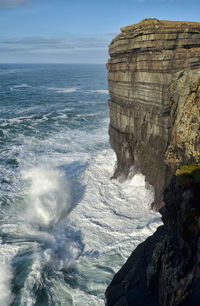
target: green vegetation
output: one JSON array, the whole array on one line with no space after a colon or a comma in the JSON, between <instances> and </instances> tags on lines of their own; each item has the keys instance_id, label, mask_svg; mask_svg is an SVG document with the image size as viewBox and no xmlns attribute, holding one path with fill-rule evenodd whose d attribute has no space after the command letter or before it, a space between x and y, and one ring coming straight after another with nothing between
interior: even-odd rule
<instances>
[{"instance_id":1,"label":"green vegetation","mask_svg":"<svg viewBox=\"0 0 200 306\"><path fill-rule=\"evenodd\" d=\"M176 177L177 175L176 181L177 185L189 185L193 183L200 183L200 165L195 163L193 164L188 164L183 166L179 169L176 172Z\"/></svg>"}]
</instances>

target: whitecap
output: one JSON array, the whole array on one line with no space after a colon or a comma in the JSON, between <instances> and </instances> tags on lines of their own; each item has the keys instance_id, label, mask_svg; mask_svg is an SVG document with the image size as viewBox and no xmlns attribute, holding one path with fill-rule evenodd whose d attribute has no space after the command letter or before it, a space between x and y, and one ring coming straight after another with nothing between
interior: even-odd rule
<instances>
[{"instance_id":1,"label":"whitecap","mask_svg":"<svg viewBox=\"0 0 200 306\"><path fill-rule=\"evenodd\" d=\"M10 86L10 90L13 90L21 88L27 88L32 87L30 85L23 83L24 84L14 85L11 87Z\"/></svg>"},{"instance_id":2,"label":"whitecap","mask_svg":"<svg viewBox=\"0 0 200 306\"><path fill-rule=\"evenodd\" d=\"M77 88L76 87L70 88L63 88L51 87L47 87L48 90L52 90L57 92L58 93L71 93L77 91Z\"/></svg>"},{"instance_id":3,"label":"whitecap","mask_svg":"<svg viewBox=\"0 0 200 306\"><path fill-rule=\"evenodd\" d=\"M108 96L109 92L109 91L104 89L100 89L98 90L89 90L88 92L94 93L107 94Z\"/></svg>"}]
</instances>

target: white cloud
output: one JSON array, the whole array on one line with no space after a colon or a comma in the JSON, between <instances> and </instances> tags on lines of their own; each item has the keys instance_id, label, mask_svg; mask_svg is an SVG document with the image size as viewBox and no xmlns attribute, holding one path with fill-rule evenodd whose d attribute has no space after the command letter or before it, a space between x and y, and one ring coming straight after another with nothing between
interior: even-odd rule
<instances>
[{"instance_id":1,"label":"white cloud","mask_svg":"<svg viewBox=\"0 0 200 306\"><path fill-rule=\"evenodd\" d=\"M57 51L61 50L82 49L103 49L107 48L111 40L104 36L99 38L93 37L76 37L72 36L67 39L52 38L34 37L21 38L17 40L15 39L0 39L1 48L0 46L0 52L30 52L39 51L43 52L44 51L48 51L48 52L57 50Z\"/></svg>"},{"instance_id":2,"label":"white cloud","mask_svg":"<svg viewBox=\"0 0 200 306\"><path fill-rule=\"evenodd\" d=\"M14 8L21 5L27 5L31 2L28 0L0 0L0 8L5 9L9 9Z\"/></svg>"}]
</instances>

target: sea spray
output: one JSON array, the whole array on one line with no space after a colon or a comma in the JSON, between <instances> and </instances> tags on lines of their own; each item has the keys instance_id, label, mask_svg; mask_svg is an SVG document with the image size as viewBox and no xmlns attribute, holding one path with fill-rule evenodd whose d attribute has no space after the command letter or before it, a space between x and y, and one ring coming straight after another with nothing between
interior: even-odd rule
<instances>
[{"instance_id":1,"label":"sea spray","mask_svg":"<svg viewBox=\"0 0 200 306\"><path fill-rule=\"evenodd\" d=\"M51 263L51 267L56 270L67 269L72 261L80 255L82 247L80 244L80 237L77 236L77 230L74 230L67 218L72 208L71 193L71 185L64 171L60 169L41 166L42 167L35 167L23 172L24 178L29 181L28 191L29 195L26 201L27 206L22 217L26 230L23 231L22 235L27 237L28 241L37 241L39 244L39 249L33 253L40 253L41 261L45 263Z\"/></svg>"},{"instance_id":2,"label":"sea spray","mask_svg":"<svg viewBox=\"0 0 200 306\"><path fill-rule=\"evenodd\" d=\"M0 305L3 306L9 306L13 299L13 296L11 292L11 282L13 275L12 270L9 264L0 262Z\"/></svg>"},{"instance_id":3,"label":"sea spray","mask_svg":"<svg viewBox=\"0 0 200 306\"><path fill-rule=\"evenodd\" d=\"M35 167L23 172L24 178L30 180L29 194L30 200L27 204L27 207L25 212L26 218L29 222L34 223L40 226L41 228L53 226L59 222L59 221L67 216L71 209L72 202L71 201L71 187L69 181L66 176L65 172L58 169L54 169L46 167Z\"/></svg>"},{"instance_id":4,"label":"sea spray","mask_svg":"<svg viewBox=\"0 0 200 306\"><path fill-rule=\"evenodd\" d=\"M3 239L5 243L11 241L10 235L12 232L12 243L22 246L12 260L13 267L16 273L13 277L16 284L20 284L21 290L16 289L18 285L14 286L17 293L17 296L13 303L16 305L35 305L39 293L43 284L42 279L44 271L47 267L50 274L61 270L67 270L74 261L79 257L83 250L84 246L82 242L81 232L72 226L67 218L72 208L71 195L71 185L64 171L59 168L50 168L46 166L38 166L22 172L27 190L24 196L10 211L10 216L7 216L7 220L2 229L2 233L7 239ZM9 287L11 275L12 276L9 265L0 265L1 277L4 278L0 288ZM4 306L9 305L12 298L11 290L7 289L8 295L2 296L3 301L0 305ZM7 278L4 277L7 272ZM17 280L20 275L20 281Z\"/></svg>"}]
</instances>

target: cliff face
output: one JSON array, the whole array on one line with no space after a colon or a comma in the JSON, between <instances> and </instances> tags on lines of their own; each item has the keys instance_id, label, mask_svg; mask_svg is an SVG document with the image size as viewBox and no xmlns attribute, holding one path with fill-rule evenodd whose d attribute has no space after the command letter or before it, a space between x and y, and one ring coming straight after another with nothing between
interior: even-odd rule
<instances>
[{"instance_id":1,"label":"cliff face","mask_svg":"<svg viewBox=\"0 0 200 306\"><path fill-rule=\"evenodd\" d=\"M164 155L168 144L169 124L169 110L168 87L174 73L186 67L195 67L200 66L200 23L160 21L155 19L147 19L135 25L129 26L121 29L122 33L117 36L111 43L109 50L111 57L107 65L109 73L109 92L111 98L109 102L110 112L110 126L109 130L111 147L116 151L117 161L117 167L114 176L116 177L121 176L125 178L129 175L130 170L134 165L134 171L140 170L145 175L148 182L155 187L155 200L154 207L159 208L162 198L162 191L169 181L171 175L168 171L164 161Z\"/></svg>"},{"instance_id":2,"label":"cliff face","mask_svg":"<svg viewBox=\"0 0 200 306\"><path fill-rule=\"evenodd\" d=\"M170 126L172 127L170 135L170 142L165 155L167 163L173 173L182 165L186 163L200 163L200 143L199 139L200 131L200 70L196 69L191 71L189 70L179 72L175 74L169 88L170 96L171 119Z\"/></svg>"},{"instance_id":3,"label":"cliff face","mask_svg":"<svg viewBox=\"0 0 200 306\"><path fill-rule=\"evenodd\" d=\"M159 228L153 236L149 237L146 241L139 245L119 272L115 275L113 280L107 290L106 295L108 306L130 306L134 305L157 306L200 305L200 154L200 69L187 70L187 69L174 75L170 87L170 101L171 113L170 124L170 135L168 147L166 153L166 160L171 171L175 174L172 178L170 183L164 192L164 200L165 206L160 209L164 225Z\"/></svg>"}]
</instances>

